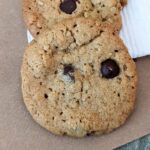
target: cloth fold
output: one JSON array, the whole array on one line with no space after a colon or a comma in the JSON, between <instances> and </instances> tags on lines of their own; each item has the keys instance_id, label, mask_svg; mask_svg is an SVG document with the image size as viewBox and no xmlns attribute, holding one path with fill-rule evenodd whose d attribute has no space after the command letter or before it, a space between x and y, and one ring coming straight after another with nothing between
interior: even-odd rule
<instances>
[{"instance_id":1,"label":"cloth fold","mask_svg":"<svg viewBox=\"0 0 150 150\"><path fill-rule=\"evenodd\" d=\"M130 54L132 58L142 57L143 56L150 55L150 0L128 0L128 4L123 10L121 16L122 14L122 19L123 25L122 29L120 33L120 36L123 40L125 44L128 48Z\"/></svg>"},{"instance_id":2,"label":"cloth fold","mask_svg":"<svg viewBox=\"0 0 150 150\"><path fill-rule=\"evenodd\" d=\"M120 32L120 36L124 42L127 47L132 58L136 58L148 55L150 55L150 15L150 0L128 0L128 4L123 10L121 13L122 17L122 20L123 24L122 29ZM33 38L28 30L27 33L28 42L30 42Z\"/></svg>"}]
</instances>

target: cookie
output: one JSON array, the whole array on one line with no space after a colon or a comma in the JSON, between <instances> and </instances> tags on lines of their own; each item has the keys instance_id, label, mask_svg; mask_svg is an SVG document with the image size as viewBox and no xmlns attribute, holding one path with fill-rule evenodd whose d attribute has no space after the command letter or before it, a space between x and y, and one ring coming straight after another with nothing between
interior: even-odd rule
<instances>
[{"instance_id":1,"label":"cookie","mask_svg":"<svg viewBox=\"0 0 150 150\"><path fill-rule=\"evenodd\" d=\"M96 135L110 132L124 124L128 117L130 115L134 108L136 93L137 76L135 63L129 55L127 49L119 37L114 34L113 30L109 27L91 19L78 18L66 21L56 25L50 30L45 31L40 35L36 41L31 42L25 51L21 72L22 78L22 89L24 101L28 110L36 122L37 122L43 127L55 134L60 135L66 135L78 137L88 136L92 134Z\"/></svg>"},{"instance_id":2,"label":"cookie","mask_svg":"<svg viewBox=\"0 0 150 150\"><path fill-rule=\"evenodd\" d=\"M115 31L119 31L122 23L121 20L120 12L122 8L126 3L127 0L23 0L23 14L25 22L28 28L34 37L35 37L41 33L45 28L49 28L56 23L66 19L69 19L75 17L81 16L88 17L92 17L97 19L103 22L105 22L109 23L113 25Z\"/></svg>"}]
</instances>

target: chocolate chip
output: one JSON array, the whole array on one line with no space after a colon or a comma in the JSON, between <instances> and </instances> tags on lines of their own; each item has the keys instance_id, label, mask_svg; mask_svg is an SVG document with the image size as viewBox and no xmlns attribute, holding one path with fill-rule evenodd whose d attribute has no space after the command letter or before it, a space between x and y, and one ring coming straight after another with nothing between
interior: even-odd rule
<instances>
[{"instance_id":1,"label":"chocolate chip","mask_svg":"<svg viewBox=\"0 0 150 150\"><path fill-rule=\"evenodd\" d=\"M104 61L101 63L101 69L102 77L109 79L113 78L119 75L120 71L120 69L118 65L115 61L111 59L108 59Z\"/></svg>"},{"instance_id":2,"label":"chocolate chip","mask_svg":"<svg viewBox=\"0 0 150 150\"><path fill-rule=\"evenodd\" d=\"M105 7L104 3L102 6L103 7Z\"/></svg>"},{"instance_id":3,"label":"chocolate chip","mask_svg":"<svg viewBox=\"0 0 150 150\"><path fill-rule=\"evenodd\" d=\"M64 114L62 113L64 112L60 112L60 115Z\"/></svg>"},{"instance_id":4,"label":"chocolate chip","mask_svg":"<svg viewBox=\"0 0 150 150\"><path fill-rule=\"evenodd\" d=\"M64 65L64 73L63 71L64 75L65 75L69 76L72 81L75 81L75 77L73 76L74 70L74 66L73 68L72 64L66 64L68 65Z\"/></svg>"},{"instance_id":5,"label":"chocolate chip","mask_svg":"<svg viewBox=\"0 0 150 150\"><path fill-rule=\"evenodd\" d=\"M74 71L74 66L73 68L72 64L66 64L68 65L64 65L64 75L66 75L70 73L73 73Z\"/></svg>"},{"instance_id":6,"label":"chocolate chip","mask_svg":"<svg viewBox=\"0 0 150 150\"><path fill-rule=\"evenodd\" d=\"M118 93L118 97L120 97L120 93Z\"/></svg>"},{"instance_id":7,"label":"chocolate chip","mask_svg":"<svg viewBox=\"0 0 150 150\"><path fill-rule=\"evenodd\" d=\"M45 92L44 96L46 100L48 97L48 96Z\"/></svg>"},{"instance_id":8,"label":"chocolate chip","mask_svg":"<svg viewBox=\"0 0 150 150\"><path fill-rule=\"evenodd\" d=\"M104 22L108 19L104 18L103 17L102 22Z\"/></svg>"},{"instance_id":9,"label":"chocolate chip","mask_svg":"<svg viewBox=\"0 0 150 150\"><path fill-rule=\"evenodd\" d=\"M88 133L87 132L86 136L90 136L92 134Z\"/></svg>"},{"instance_id":10,"label":"chocolate chip","mask_svg":"<svg viewBox=\"0 0 150 150\"><path fill-rule=\"evenodd\" d=\"M77 27L77 24L75 24L74 23L73 28Z\"/></svg>"},{"instance_id":11,"label":"chocolate chip","mask_svg":"<svg viewBox=\"0 0 150 150\"><path fill-rule=\"evenodd\" d=\"M50 91L53 91L52 88L49 88Z\"/></svg>"},{"instance_id":12,"label":"chocolate chip","mask_svg":"<svg viewBox=\"0 0 150 150\"><path fill-rule=\"evenodd\" d=\"M92 132L88 132L86 135L86 136L90 136L95 134L97 132L94 131L90 131Z\"/></svg>"},{"instance_id":13,"label":"chocolate chip","mask_svg":"<svg viewBox=\"0 0 150 150\"><path fill-rule=\"evenodd\" d=\"M63 134L64 136L68 134L66 133L65 131Z\"/></svg>"},{"instance_id":14,"label":"chocolate chip","mask_svg":"<svg viewBox=\"0 0 150 150\"><path fill-rule=\"evenodd\" d=\"M78 99L76 102L79 106L80 103Z\"/></svg>"},{"instance_id":15,"label":"chocolate chip","mask_svg":"<svg viewBox=\"0 0 150 150\"><path fill-rule=\"evenodd\" d=\"M55 74L57 74L58 73L57 69L54 73Z\"/></svg>"},{"instance_id":16,"label":"chocolate chip","mask_svg":"<svg viewBox=\"0 0 150 150\"><path fill-rule=\"evenodd\" d=\"M77 0L64 0L60 5L60 9L64 12L68 14L72 14L75 9L77 8L76 1Z\"/></svg>"}]
</instances>

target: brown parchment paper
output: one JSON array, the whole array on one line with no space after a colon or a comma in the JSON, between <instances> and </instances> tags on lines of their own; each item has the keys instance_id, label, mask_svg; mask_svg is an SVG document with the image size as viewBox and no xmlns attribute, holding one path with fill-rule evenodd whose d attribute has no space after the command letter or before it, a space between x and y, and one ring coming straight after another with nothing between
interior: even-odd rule
<instances>
[{"instance_id":1,"label":"brown parchment paper","mask_svg":"<svg viewBox=\"0 0 150 150\"><path fill-rule=\"evenodd\" d=\"M66 137L61 137L55 136L39 126L37 123L35 123L27 111L23 102L22 97L20 85L20 70L24 49L27 43L26 30L22 19L21 8L21 0L0 0L0 150L92 150L90 149L98 150L110 150L146 134L150 133L150 57L141 58L137 60L137 65L139 76L139 86L137 96L137 101L136 108L133 114L125 125L114 132L110 134L102 136L94 137L90 137L81 139L77 139Z\"/></svg>"}]
</instances>

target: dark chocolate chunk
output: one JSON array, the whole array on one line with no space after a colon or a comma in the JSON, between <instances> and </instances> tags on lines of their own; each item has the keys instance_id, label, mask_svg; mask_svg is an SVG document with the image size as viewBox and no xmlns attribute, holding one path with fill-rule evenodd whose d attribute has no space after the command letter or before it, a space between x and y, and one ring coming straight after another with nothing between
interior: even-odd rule
<instances>
[{"instance_id":1,"label":"dark chocolate chunk","mask_svg":"<svg viewBox=\"0 0 150 150\"><path fill-rule=\"evenodd\" d=\"M45 92L44 96L46 100L48 97L48 96Z\"/></svg>"},{"instance_id":2,"label":"dark chocolate chunk","mask_svg":"<svg viewBox=\"0 0 150 150\"><path fill-rule=\"evenodd\" d=\"M64 12L68 14L72 14L73 12L74 11L75 11L77 7L76 2L76 0L64 0L60 5L60 9Z\"/></svg>"},{"instance_id":3,"label":"dark chocolate chunk","mask_svg":"<svg viewBox=\"0 0 150 150\"><path fill-rule=\"evenodd\" d=\"M102 77L109 79L113 78L119 75L120 71L120 69L118 65L115 61L111 59L108 59L104 61L101 63L101 69Z\"/></svg>"},{"instance_id":4,"label":"dark chocolate chunk","mask_svg":"<svg viewBox=\"0 0 150 150\"><path fill-rule=\"evenodd\" d=\"M86 134L88 136L94 135L96 132L94 131L92 131Z\"/></svg>"},{"instance_id":5,"label":"dark chocolate chunk","mask_svg":"<svg viewBox=\"0 0 150 150\"><path fill-rule=\"evenodd\" d=\"M64 75L66 75L70 73L73 73L74 71L74 66L73 68L72 64L66 64L68 65L64 65Z\"/></svg>"},{"instance_id":6,"label":"dark chocolate chunk","mask_svg":"<svg viewBox=\"0 0 150 150\"><path fill-rule=\"evenodd\" d=\"M75 81L75 77L73 76L74 70L74 66L73 68L72 64L66 64L68 65L64 65L64 73L63 71L64 75L68 75L72 81Z\"/></svg>"}]
</instances>

